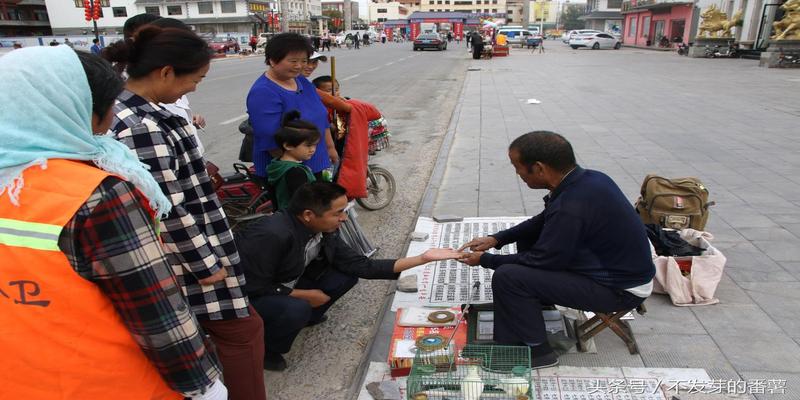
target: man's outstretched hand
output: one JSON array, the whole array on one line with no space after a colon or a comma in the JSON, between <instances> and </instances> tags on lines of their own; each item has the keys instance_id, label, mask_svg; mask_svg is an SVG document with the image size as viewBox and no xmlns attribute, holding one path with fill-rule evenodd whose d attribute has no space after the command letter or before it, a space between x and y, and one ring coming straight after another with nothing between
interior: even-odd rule
<instances>
[{"instance_id":1,"label":"man's outstretched hand","mask_svg":"<svg viewBox=\"0 0 800 400\"><path fill-rule=\"evenodd\" d=\"M482 252L490 249L496 246L498 242L496 238L490 236L486 237L482 237L474 239L467 243L461 246L457 251L462 251L467 248L474 252Z\"/></svg>"},{"instance_id":2,"label":"man's outstretched hand","mask_svg":"<svg viewBox=\"0 0 800 400\"><path fill-rule=\"evenodd\" d=\"M469 255L468 253L464 253L460 251L455 250L451 248L443 248L441 249L437 248L435 249L430 249L425 252L421 255L422 259L425 263L436 261L454 259L459 260Z\"/></svg>"}]
</instances>

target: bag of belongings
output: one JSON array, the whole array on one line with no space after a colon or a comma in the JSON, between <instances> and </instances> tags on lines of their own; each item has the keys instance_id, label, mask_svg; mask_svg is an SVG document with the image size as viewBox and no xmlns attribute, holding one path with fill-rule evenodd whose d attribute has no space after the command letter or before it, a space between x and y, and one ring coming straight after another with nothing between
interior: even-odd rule
<instances>
[{"instance_id":1,"label":"bag of belongings","mask_svg":"<svg viewBox=\"0 0 800 400\"><path fill-rule=\"evenodd\" d=\"M636 208L644 224L657 224L663 227L679 230L689 228L702 231L705 227L709 214L709 207L715 203L708 201L709 192L699 179L692 177L670 179L651 174L646 176L641 188L641 196L636 203Z\"/></svg>"},{"instance_id":2,"label":"bag of belongings","mask_svg":"<svg viewBox=\"0 0 800 400\"><path fill-rule=\"evenodd\" d=\"M657 293L668 294L673 304L677 306L691 306L716 304L720 301L713 296L723 274L726 258L721 252L709 243L714 238L710 233L691 229L684 229L677 232L679 236L687 245L674 246L675 242L672 238L668 239L670 243L663 247L657 252L656 246L651 248L656 269L653 292ZM695 256L683 256L661 255L657 253L666 254L680 252L694 253L694 250L701 250L702 254Z\"/></svg>"}]
</instances>

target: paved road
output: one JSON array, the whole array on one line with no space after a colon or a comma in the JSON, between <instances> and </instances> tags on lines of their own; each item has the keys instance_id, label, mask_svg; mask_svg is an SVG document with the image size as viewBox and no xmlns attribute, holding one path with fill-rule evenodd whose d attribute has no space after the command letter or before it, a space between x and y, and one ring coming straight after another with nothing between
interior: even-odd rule
<instances>
[{"instance_id":1,"label":"paved road","mask_svg":"<svg viewBox=\"0 0 800 400\"><path fill-rule=\"evenodd\" d=\"M376 161L389 169L397 179L398 191L393 203L384 210L373 212L362 211L359 220L376 245L382 247L378 257L399 257L403 251L421 197L441 143L466 73L467 53L462 49L443 52L412 52L410 43L366 46L360 50L335 50L338 77L345 95L371 102L384 112L393 135L391 147L377 156ZM374 334L380 311L389 292L389 281L363 281L330 310L330 321L302 332L287 357L289 369L282 373L266 373L269 399L346 399L367 345ZM245 98L251 84L264 69L263 57L249 57L242 59L227 59L214 62L210 72L196 93L190 95L193 109L207 118L208 128L202 139L207 149L206 157L226 169L237 157L241 137L236 128L245 111ZM317 74L329 74L329 64L322 63Z\"/></svg>"}]
</instances>

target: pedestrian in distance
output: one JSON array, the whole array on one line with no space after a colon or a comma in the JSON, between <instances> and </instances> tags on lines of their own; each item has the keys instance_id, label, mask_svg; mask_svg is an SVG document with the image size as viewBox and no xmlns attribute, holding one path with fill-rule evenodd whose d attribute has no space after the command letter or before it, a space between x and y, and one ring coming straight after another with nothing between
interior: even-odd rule
<instances>
[{"instance_id":1,"label":"pedestrian in distance","mask_svg":"<svg viewBox=\"0 0 800 400\"><path fill-rule=\"evenodd\" d=\"M357 33L356 32L353 36L353 40L354 48L356 49L360 49L360 35Z\"/></svg>"},{"instance_id":2,"label":"pedestrian in distance","mask_svg":"<svg viewBox=\"0 0 800 400\"><path fill-rule=\"evenodd\" d=\"M251 36L249 40L249 44L251 48L252 53L255 53L257 49L258 39L254 34L253 36Z\"/></svg>"},{"instance_id":3,"label":"pedestrian in distance","mask_svg":"<svg viewBox=\"0 0 800 400\"><path fill-rule=\"evenodd\" d=\"M471 36L471 40L472 52L473 59L478 60L480 59L484 48L484 41L481 35L477 32L473 32Z\"/></svg>"},{"instance_id":4,"label":"pedestrian in distance","mask_svg":"<svg viewBox=\"0 0 800 400\"><path fill-rule=\"evenodd\" d=\"M327 49L327 51L331 51L331 46L332 36L330 32L326 32L323 37L322 44L322 51L326 51L324 50Z\"/></svg>"},{"instance_id":5,"label":"pedestrian in distance","mask_svg":"<svg viewBox=\"0 0 800 400\"><path fill-rule=\"evenodd\" d=\"M99 39L96 38L92 40L93 44L90 49L91 53L98 56L101 54L102 48L99 43Z\"/></svg>"},{"instance_id":6,"label":"pedestrian in distance","mask_svg":"<svg viewBox=\"0 0 800 400\"><path fill-rule=\"evenodd\" d=\"M534 131L518 137L509 146L508 155L517 175L532 189L546 189L550 192L544 199L544 210L538 215L509 229L468 242L460 248L474 251L462 261L469 265L477 265L494 270L491 284L494 300L494 342L505 345L526 345L530 347L533 368L555 366L559 358L548 343L541 305L556 304L581 310L604 313L629 310L641 304L652 292L655 271L647 234L644 225L624 194L612 179L600 171L584 169L577 165L572 147L563 136L547 131ZM510 243L517 243L517 254L508 255L486 253L491 248L500 249Z\"/></svg>"},{"instance_id":7,"label":"pedestrian in distance","mask_svg":"<svg viewBox=\"0 0 800 400\"><path fill-rule=\"evenodd\" d=\"M54 37L51 41L50 43L49 41L49 46L58 46L60 44Z\"/></svg>"},{"instance_id":8,"label":"pedestrian in distance","mask_svg":"<svg viewBox=\"0 0 800 400\"><path fill-rule=\"evenodd\" d=\"M261 370L263 355L263 323L249 302L244 290L244 277L231 230L205 168L205 163L195 141L187 128L190 122L159 105L174 103L182 96L195 90L210 68L210 56L206 42L190 30L173 27L163 28L152 22L134 31L132 38L110 44L103 53L108 60L126 64L128 78L124 91L118 96L111 131L116 139L128 146L150 169L162 192L170 199L172 211L160 221L161 238L181 289L204 331L210 335L215 344L231 399L267 399Z\"/></svg>"},{"instance_id":9,"label":"pedestrian in distance","mask_svg":"<svg viewBox=\"0 0 800 400\"><path fill-rule=\"evenodd\" d=\"M92 54L61 46L26 48L0 58L0 75L13 78L0 81L0 165L0 219L7 228L0 239L0 282L19 282L18 296L11 292L0 303L1 345L7 366L16 372L3 377L3 398L49 399L64 398L87 399L114 398L123 399L227 399L216 359L176 282L158 236L158 220L171 212L171 204L143 163L126 146L105 135L113 118L112 106L124 83L108 62Z\"/></svg>"},{"instance_id":10,"label":"pedestrian in distance","mask_svg":"<svg viewBox=\"0 0 800 400\"><path fill-rule=\"evenodd\" d=\"M74 43L73 43L69 40L70 39L65 37L64 42L63 44L71 48L74 48Z\"/></svg>"}]
</instances>

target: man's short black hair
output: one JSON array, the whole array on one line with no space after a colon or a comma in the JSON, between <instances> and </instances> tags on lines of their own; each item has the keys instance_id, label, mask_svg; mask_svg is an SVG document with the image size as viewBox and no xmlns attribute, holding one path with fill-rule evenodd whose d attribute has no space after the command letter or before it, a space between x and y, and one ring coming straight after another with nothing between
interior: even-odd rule
<instances>
[{"instance_id":1,"label":"man's short black hair","mask_svg":"<svg viewBox=\"0 0 800 400\"><path fill-rule=\"evenodd\" d=\"M287 208L288 212L296 216L302 215L305 210L311 210L314 214L319 216L331 209L333 201L341 197L346 195L346 189L335 183L320 181L305 184L296 190L291 199Z\"/></svg>"},{"instance_id":2,"label":"man's short black hair","mask_svg":"<svg viewBox=\"0 0 800 400\"><path fill-rule=\"evenodd\" d=\"M265 50L265 63L269 65L270 60L276 64L281 62L289 53L301 51L307 53L307 58L313 54L314 49L309 40L305 37L296 33L281 33L271 38L267 43Z\"/></svg>"},{"instance_id":3,"label":"man's short black hair","mask_svg":"<svg viewBox=\"0 0 800 400\"><path fill-rule=\"evenodd\" d=\"M315 87L319 88L323 83L332 83L333 81L332 77L329 75L324 75L318 77L313 80L312 79L312 83Z\"/></svg>"},{"instance_id":4,"label":"man's short black hair","mask_svg":"<svg viewBox=\"0 0 800 400\"><path fill-rule=\"evenodd\" d=\"M509 151L514 149L518 153L520 162L524 165L529 167L538 161L562 173L568 172L576 166L575 156L571 145L562 135L549 131L532 131L516 138L509 146Z\"/></svg>"}]
</instances>

